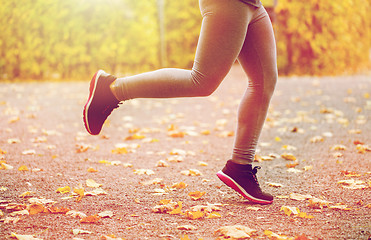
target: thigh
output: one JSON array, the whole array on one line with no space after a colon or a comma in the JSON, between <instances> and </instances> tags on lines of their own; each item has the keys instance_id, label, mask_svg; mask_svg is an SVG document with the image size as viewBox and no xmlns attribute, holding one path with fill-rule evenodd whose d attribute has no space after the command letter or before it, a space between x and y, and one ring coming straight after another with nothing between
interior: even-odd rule
<instances>
[{"instance_id":1,"label":"thigh","mask_svg":"<svg viewBox=\"0 0 371 240\"><path fill-rule=\"evenodd\" d=\"M232 65L237 58L242 48L245 38L248 24L252 16L251 12L253 8L237 0L200 0L200 8L203 18L201 30L196 53L194 65L194 70L202 73L206 80L204 81L221 81L229 71Z\"/></svg>"},{"instance_id":2,"label":"thigh","mask_svg":"<svg viewBox=\"0 0 371 240\"><path fill-rule=\"evenodd\" d=\"M276 45L272 25L268 16L262 7L253 19L252 19L247 31L245 40L238 59L244 70L248 76L251 84L263 84L267 86L270 80L275 81L277 74Z\"/></svg>"}]
</instances>

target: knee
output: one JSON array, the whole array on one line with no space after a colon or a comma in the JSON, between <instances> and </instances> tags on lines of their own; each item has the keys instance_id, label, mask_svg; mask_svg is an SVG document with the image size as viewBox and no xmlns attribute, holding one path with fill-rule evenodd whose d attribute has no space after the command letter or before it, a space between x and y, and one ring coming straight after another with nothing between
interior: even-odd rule
<instances>
[{"instance_id":1,"label":"knee","mask_svg":"<svg viewBox=\"0 0 371 240\"><path fill-rule=\"evenodd\" d=\"M221 77L215 76L206 76L196 71L192 71L192 79L193 91L196 96L202 97L206 97L211 95L218 87L223 79Z\"/></svg>"},{"instance_id":2,"label":"knee","mask_svg":"<svg viewBox=\"0 0 371 240\"><path fill-rule=\"evenodd\" d=\"M278 78L277 72L273 74L268 75L270 76L265 77L264 84L263 95L269 99L271 98L274 92Z\"/></svg>"}]
</instances>

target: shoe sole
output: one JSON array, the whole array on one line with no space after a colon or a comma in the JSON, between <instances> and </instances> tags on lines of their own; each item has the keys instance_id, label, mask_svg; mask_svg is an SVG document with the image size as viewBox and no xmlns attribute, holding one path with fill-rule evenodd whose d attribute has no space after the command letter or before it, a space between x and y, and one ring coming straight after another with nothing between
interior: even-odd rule
<instances>
[{"instance_id":1,"label":"shoe sole","mask_svg":"<svg viewBox=\"0 0 371 240\"><path fill-rule=\"evenodd\" d=\"M259 199L254 197L249 194L236 182L230 177L223 172L221 171L220 171L216 174L220 180L228 186L230 187L239 193L245 198L253 202L261 204L270 204L274 201L273 200L269 201L270 200Z\"/></svg>"},{"instance_id":2,"label":"shoe sole","mask_svg":"<svg viewBox=\"0 0 371 240\"><path fill-rule=\"evenodd\" d=\"M86 104L85 103L83 114L84 124L87 131L92 135L97 135L100 133L93 133L90 128L89 123L88 116L88 112L92 101L94 97L98 81L98 79L103 72L104 74L104 70L100 70L96 72L92 79L90 83L90 92L89 97Z\"/></svg>"}]
</instances>

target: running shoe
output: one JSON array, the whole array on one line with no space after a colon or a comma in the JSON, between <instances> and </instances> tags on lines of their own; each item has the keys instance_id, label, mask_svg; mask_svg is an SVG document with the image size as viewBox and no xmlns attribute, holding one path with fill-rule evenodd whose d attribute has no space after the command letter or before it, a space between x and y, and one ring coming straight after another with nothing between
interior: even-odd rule
<instances>
[{"instance_id":1,"label":"running shoe","mask_svg":"<svg viewBox=\"0 0 371 240\"><path fill-rule=\"evenodd\" d=\"M261 204L271 204L273 201L273 196L267 193L262 192L256 176L257 170L261 168L258 166L254 167L253 169L251 165L244 165L235 163L229 160L223 169L217 173L217 175L221 181L239 193L245 198L253 202Z\"/></svg>"},{"instance_id":2,"label":"running shoe","mask_svg":"<svg viewBox=\"0 0 371 240\"><path fill-rule=\"evenodd\" d=\"M119 106L119 102L112 93L110 89L110 85L116 78L116 77L106 73L102 70L98 70L93 77L90 83L90 93L87 101L84 107L83 114L84 124L86 129L90 134L95 135L99 134L105 121L112 111Z\"/></svg>"}]
</instances>

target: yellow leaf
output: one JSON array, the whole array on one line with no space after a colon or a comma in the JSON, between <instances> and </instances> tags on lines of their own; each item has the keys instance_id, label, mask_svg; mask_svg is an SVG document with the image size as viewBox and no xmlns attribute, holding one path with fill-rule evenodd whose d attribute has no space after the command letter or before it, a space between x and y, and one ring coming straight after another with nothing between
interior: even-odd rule
<instances>
[{"instance_id":1,"label":"yellow leaf","mask_svg":"<svg viewBox=\"0 0 371 240\"><path fill-rule=\"evenodd\" d=\"M181 171L181 174L188 176L201 176L202 174L199 170L195 169L188 169L190 170Z\"/></svg>"},{"instance_id":2,"label":"yellow leaf","mask_svg":"<svg viewBox=\"0 0 371 240\"><path fill-rule=\"evenodd\" d=\"M25 192L18 196L24 198L28 196L34 192L26 191L28 192Z\"/></svg>"},{"instance_id":3,"label":"yellow leaf","mask_svg":"<svg viewBox=\"0 0 371 240\"><path fill-rule=\"evenodd\" d=\"M128 152L127 148L123 147L119 147L114 149L110 152L117 154L127 154Z\"/></svg>"},{"instance_id":4,"label":"yellow leaf","mask_svg":"<svg viewBox=\"0 0 371 240\"><path fill-rule=\"evenodd\" d=\"M73 192L79 195L78 196L76 199L77 202L81 201L81 199L82 199L84 195L84 190L86 189L82 188L74 188Z\"/></svg>"},{"instance_id":5,"label":"yellow leaf","mask_svg":"<svg viewBox=\"0 0 371 240\"><path fill-rule=\"evenodd\" d=\"M190 239L186 233L183 238L182 236L180 239L181 240L190 240Z\"/></svg>"},{"instance_id":6,"label":"yellow leaf","mask_svg":"<svg viewBox=\"0 0 371 240\"><path fill-rule=\"evenodd\" d=\"M204 130L200 132L202 133L200 134L205 135L209 135L210 134L210 130Z\"/></svg>"},{"instance_id":7,"label":"yellow leaf","mask_svg":"<svg viewBox=\"0 0 371 240\"><path fill-rule=\"evenodd\" d=\"M26 167L28 166L23 165L19 167L18 170L19 171L28 171L30 170Z\"/></svg>"},{"instance_id":8,"label":"yellow leaf","mask_svg":"<svg viewBox=\"0 0 371 240\"><path fill-rule=\"evenodd\" d=\"M285 214L289 216L292 214L294 215L298 215L300 212L300 211L297 207L283 206L282 206L280 210L280 211L284 211Z\"/></svg>"},{"instance_id":9,"label":"yellow leaf","mask_svg":"<svg viewBox=\"0 0 371 240\"><path fill-rule=\"evenodd\" d=\"M196 219L203 218L205 214L204 213L204 212L197 211L197 212L186 211L186 216L190 219L194 220Z\"/></svg>"},{"instance_id":10,"label":"yellow leaf","mask_svg":"<svg viewBox=\"0 0 371 240\"><path fill-rule=\"evenodd\" d=\"M309 215L308 214L304 212L300 212L298 216L298 217L303 218L309 218L307 219L315 218L313 216Z\"/></svg>"},{"instance_id":11,"label":"yellow leaf","mask_svg":"<svg viewBox=\"0 0 371 240\"><path fill-rule=\"evenodd\" d=\"M96 183L93 179L87 179L86 181L86 185L89 187L93 188L97 188L103 185L101 184Z\"/></svg>"},{"instance_id":12,"label":"yellow leaf","mask_svg":"<svg viewBox=\"0 0 371 240\"><path fill-rule=\"evenodd\" d=\"M86 170L89 172L98 172L98 170L93 169L95 168L90 167Z\"/></svg>"},{"instance_id":13,"label":"yellow leaf","mask_svg":"<svg viewBox=\"0 0 371 240\"><path fill-rule=\"evenodd\" d=\"M281 142L282 140L280 137L276 136L275 139L276 142Z\"/></svg>"},{"instance_id":14,"label":"yellow leaf","mask_svg":"<svg viewBox=\"0 0 371 240\"><path fill-rule=\"evenodd\" d=\"M46 211L45 207L41 204L35 204L37 203L33 204L32 204L28 206L28 210L30 215L35 215L33 214L41 213Z\"/></svg>"},{"instance_id":15,"label":"yellow leaf","mask_svg":"<svg viewBox=\"0 0 371 240\"><path fill-rule=\"evenodd\" d=\"M187 187L188 185L187 184L183 182L178 182L180 183L174 183L171 188L183 189Z\"/></svg>"},{"instance_id":16,"label":"yellow leaf","mask_svg":"<svg viewBox=\"0 0 371 240\"><path fill-rule=\"evenodd\" d=\"M133 134L133 135L126 137L125 140L132 140L143 139L146 137L143 135L137 134Z\"/></svg>"},{"instance_id":17,"label":"yellow leaf","mask_svg":"<svg viewBox=\"0 0 371 240\"><path fill-rule=\"evenodd\" d=\"M295 161L296 159L296 158L293 154L289 153L284 153L280 156L284 159L287 160Z\"/></svg>"},{"instance_id":18,"label":"yellow leaf","mask_svg":"<svg viewBox=\"0 0 371 240\"><path fill-rule=\"evenodd\" d=\"M194 191L196 192L191 192L188 194L189 198L190 196L192 200L197 200L201 198L206 192Z\"/></svg>"},{"instance_id":19,"label":"yellow leaf","mask_svg":"<svg viewBox=\"0 0 371 240\"><path fill-rule=\"evenodd\" d=\"M208 166L208 164L206 162L200 161L198 163L199 166Z\"/></svg>"},{"instance_id":20,"label":"yellow leaf","mask_svg":"<svg viewBox=\"0 0 371 240\"><path fill-rule=\"evenodd\" d=\"M47 208L51 213L56 214L65 214L70 211L70 209L62 207L58 208L59 207L49 207L51 208Z\"/></svg>"},{"instance_id":21,"label":"yellow leaf","mask_svg":"<svg viewBox=\"0 0 371 240\"><path fill-rule=\"evenodd\" d=\"M178 204L178 208L175 209L169 212L169 214L176 215L178 214L182 214L182 210L181 212L182 208L182 202L179 201Z\"/></svg>"},{"instance_id":22,"label":"yellow leaf","mask_svg":"<svg viewBox=\"0 0 371 240\"><path fill-rule=\"evenodd\" d=\"M110 166L111 162L110 161L104 160L99 160L98 163L105 164L109 164Z\"/></svg>"},{"instance_id":23,"label":"yellow leaf","mask_svg":"<svg viewBox=\"0 0 371 240\"><path fill-rule=\"evenodd\" d=\"M63 193L61 194L67 193L71 191L71 188L68 186L64 186L66 187L61 187L56 190L56 192Z\"/></svg>"}]
</instances>

